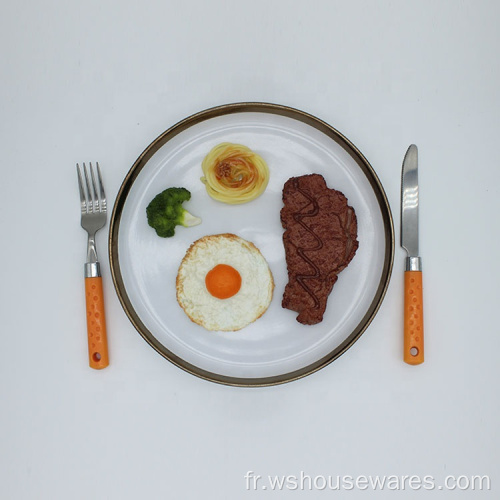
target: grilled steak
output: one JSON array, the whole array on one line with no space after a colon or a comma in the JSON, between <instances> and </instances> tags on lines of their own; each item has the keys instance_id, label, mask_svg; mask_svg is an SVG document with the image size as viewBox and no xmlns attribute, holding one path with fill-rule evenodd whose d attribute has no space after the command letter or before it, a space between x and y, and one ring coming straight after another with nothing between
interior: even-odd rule
<instances>
[{"instance_id":1,"label":"grilled steak","mask_svg":"<svg viewBox=\"0 0 500 500\"><path fill-rule=\"evenodd\" d=\"M282 225L285 230L283 236L289 280L285 288L282 307L298 312L297 321L309 325L321 322L325 311L328 297L340 273L351 261L358 247L357 234L357 219L353 208L348 205L346 197L339 191L328 188L324 178L317 173L288 179L283 188L283 207L280 214Z\"/></svg>"}]
</instances>

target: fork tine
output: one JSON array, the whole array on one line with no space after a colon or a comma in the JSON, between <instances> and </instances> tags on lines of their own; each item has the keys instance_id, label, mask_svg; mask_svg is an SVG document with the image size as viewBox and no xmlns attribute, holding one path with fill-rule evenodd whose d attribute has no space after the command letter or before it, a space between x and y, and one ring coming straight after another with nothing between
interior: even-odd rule
<instances>
[{"instance_id":1,"label":"fork tine","mask_svg":"<svg viewBox=\"0 0 500 500\"><path fill-rule=\"evenodd\" d=\"M83 163L83 167L86 185L87 189L88 197L89 204L88 202L87 212L94 212L94 194L91 189L89 178L87 170L85 163Z\"/></svg>"},{"instance_id":2,"label":"fork tine","mask_svg":"<svg viewBox=\"0 0 500 500\"><path fill-rule=\"evenodd\" d=\"M99 211L100 213L100 204L99 193L97 189L94 171L94 167L93 169L92 164L91 161L89 164L90 168L90 172L93 190L94 196L94 207L95 211Z\"/></svg>"},{"instance_id":3,"label":"fork tine","mask_svg":"<svg viewBox=\"0 0 500 500\"><path fill-rule=\"evenodd\" d=\"M103 185L100 167L98 162L96 162L97 168L97 172L99 188L99 193L101 204L100 202L100 207L103 212L106 212L107 208L106 201L106 197Z\"/></svg>"},{"instance_id":4,"label":"fork tine","mask_svg":"<svg viewBox=\"0 0 500 500\"><path fill-rule=\"evenodd\" d=\"M83 186L83 181L79 164L77 162L76 167L77 171L79 188L81 203L81 209L82 213L87 211L87 201L85 193Z\"/></svg>"}]
</instances>

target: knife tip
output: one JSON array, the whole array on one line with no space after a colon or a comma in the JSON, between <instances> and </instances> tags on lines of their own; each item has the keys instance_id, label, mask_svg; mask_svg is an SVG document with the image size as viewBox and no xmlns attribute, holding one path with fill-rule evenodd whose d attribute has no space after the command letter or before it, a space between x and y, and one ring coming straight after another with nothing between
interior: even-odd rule
<instances>
[{"instance_id":1,"label":"knife tip","mask_svg":"<svg viewBox=\"0 0 500 500\"><path fill-rule=\"evenodd\" d=\"M409 160L413 157L414 160L418 161L418 149L416 145L415 144L411 144L408 149L405 155L404 162L403 160L403 165Z\"/></svg>"}]
</instances>

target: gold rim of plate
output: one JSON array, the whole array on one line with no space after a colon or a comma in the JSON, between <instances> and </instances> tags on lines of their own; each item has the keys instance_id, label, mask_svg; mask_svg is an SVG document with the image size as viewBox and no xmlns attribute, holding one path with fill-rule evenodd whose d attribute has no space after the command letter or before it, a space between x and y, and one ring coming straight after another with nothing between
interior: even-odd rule
<instances>
[{"instance_id":1,"label":"gold rim of plate","mask_svg":"<svg viewBox=\"0 0 500 500\"><path fill-rule=\"evenodd\" d=\"M325 367L343 354L355 343L368 327L380 308L388 287L393 267L395 243L393 219L389 203L382 185L375 171L367 160L351 141L330 125L314 116L300 110L282 105L260 102L240 102L213 107L189 116L171 127L155 139L144 151L135 162L124 179L117 196L110 221L108 252L112 277L116 292L123 308L130 321L147 343L161 355L178 367L194 375L206 380L226 385L242 387L260 387L276 385L300 379ZM244 378L221 375L200 368L186 361L172 352L157 340L153 333L147 329L136 312L126 292L119 264L118 237L123 210L127 196L135 180L152 156L171 139L185 130L199 123L219 116L247 112L267 113L288 117L304 123L320 131L340 145L356 162L366 176L374 192L380 207L384 225L385 253L382 275L375 296L366 313L353 331L340 345L317 361L298 370L274 376L255 378Z\"/></svg>"}]
</instances>

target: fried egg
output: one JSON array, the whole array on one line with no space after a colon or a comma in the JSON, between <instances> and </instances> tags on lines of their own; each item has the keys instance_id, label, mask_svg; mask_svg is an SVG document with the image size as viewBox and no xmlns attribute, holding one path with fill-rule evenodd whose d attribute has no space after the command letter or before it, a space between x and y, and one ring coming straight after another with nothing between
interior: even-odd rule
<instances>
[{"instance_id":1,"label":"fried egg","mask_svg":"<svg viewBox=\"0 0 500 500\"><path fill-rule=\"evenodd\" d=\"M235 331L243 328L262 316L269 306L274 291L274 280L267 262L257 247L252 243L233 234L226 233L206 236L194 242L188 250L180 265L176 281L177 299L179 304L192 321L211 331Z\"/></svg>"}]
</instances>

